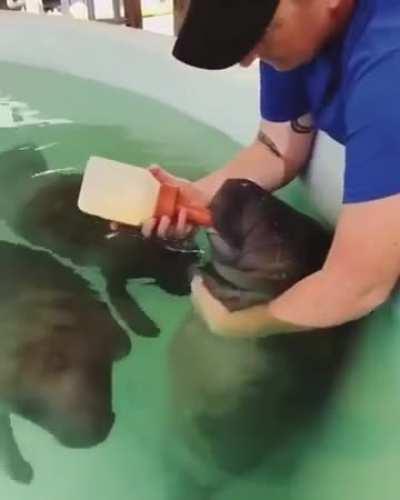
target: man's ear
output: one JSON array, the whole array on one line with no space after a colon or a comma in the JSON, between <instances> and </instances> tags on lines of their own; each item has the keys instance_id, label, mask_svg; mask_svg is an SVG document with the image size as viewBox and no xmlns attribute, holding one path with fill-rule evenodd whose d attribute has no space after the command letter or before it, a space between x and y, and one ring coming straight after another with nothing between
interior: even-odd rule
<instances>
[{"instance_id":1,"label":"man's ear","mask_svg":"<svg viewBox=\"0 0 400 500\"><path fill-rule=\"evenodd\" d=\"M328 5L331 10L337 10L346 0L345 1L341 0L328 0Z\"/></svg>"}]
</instances>

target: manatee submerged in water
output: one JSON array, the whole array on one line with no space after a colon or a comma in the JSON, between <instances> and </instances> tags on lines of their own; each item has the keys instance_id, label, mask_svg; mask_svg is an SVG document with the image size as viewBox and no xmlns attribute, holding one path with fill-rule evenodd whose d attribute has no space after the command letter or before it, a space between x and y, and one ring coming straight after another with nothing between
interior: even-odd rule
<instances>
[{"instance_id":1,"label":"manatee submerged in water","mask_svg":"<svg viewBox=\"0 0 400 500\"><path fill-rule=\"evenodd\" d=\"M166 246L165 242L143 238L138 229L126 230L112 232L107 221L83 213L76 207L82 178L80 174L63 175L59 173L46 173L46 165L39 152L27 148L22 150L14 150L0 155L0 192L3 197L0 203L0 215L15 232L33 244L50 250L58 255L69 259L78 266L98 266L105 280L106 289L110 302L120 316L135 333L144 336L157 336L160 330L153 321L140 307L126 289L129 280L144 278L157 285L167 292L176 295L189 294L190 286L188 269L198 260L199 253L194 246L186 247L180 244Z\"/></svg>"},{"instance_id":2,"label":"manatee submerged in water","mask_svg":"<svg viewBox=\"0 0 400 500\"><path fill-rule=\"evenodd\" d=\"M318 417L322 415L351 354L355 338L355 324L329 330L284 334L257 339L234 339L221 337L210 333L201 319L191 312L173 341L169 352L173 399L173 422L187 449L180 464L181 478L192 477L192 489L196 482L200 492L207 483L187 464L201 462L214 470L208 474L216 479L215 470L230 474L244 474L265 459L289 468L292 462L285 450L290 450L291 443L318 422ZM215 228L210 234L211 262L201 272L208 289L232 311L270 300L305 276L321 268L328 252L332 236L315 220L299 212L250 181L240 179L227 181L213 199L211 206Z\"/></svg>"},{"instance_id":3,"label":"manatee submerged in water","mask_svg":"<svg viewBox=\"0 0 400 500\"><path fill-rule=\"evenodd\" d=\"M10 414L17 414L44 428L65 446L76 448L96 445L107 437L114 423L114 414L112 408L112 366L115 361L127 355L131 348L130 339L110 314L106 305L83 278L45 252L1 241L0 248L0 460L12 478L23 483L32 480L33 469L23 458L12 433Z\"/></svg>"}]
</instances>

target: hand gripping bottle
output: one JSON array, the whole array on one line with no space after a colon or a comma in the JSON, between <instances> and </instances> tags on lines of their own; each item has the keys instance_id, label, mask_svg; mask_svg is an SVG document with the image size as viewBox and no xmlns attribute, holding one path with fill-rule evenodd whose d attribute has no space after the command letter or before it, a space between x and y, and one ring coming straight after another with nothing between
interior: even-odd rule
<instances>
[{"instance_id":1,"label":"hand gripping bottle","mask_svg":"<svg viewBox=\"0 0 400 500\"><path fill-rule=\"evenodd\" d=\"M204 207L191 206L182 196L179 187L160 183L149 170L141 167L129 165L100 157L90 157L84 174L78 201L78 206L81 211L108 220L127 225L140 226L147 219L166 215L173 219L177 216L178 210L184 207L187 211L187 220L192 224L211 227L212 223L210 211Z\"/></svg>"}]
</instances>

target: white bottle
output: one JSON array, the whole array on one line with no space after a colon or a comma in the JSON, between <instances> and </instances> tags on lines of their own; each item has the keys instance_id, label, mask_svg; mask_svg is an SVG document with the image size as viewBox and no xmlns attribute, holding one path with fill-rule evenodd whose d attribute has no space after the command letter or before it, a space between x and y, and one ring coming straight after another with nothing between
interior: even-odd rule
<instances>
[{"instance_id":1,"label":"white bottle","mask_svg":"<svg viewBox=\"0 0 400 500\"><path fill-rule=\"evenodd\" d=\"M152 217L160 217L165 214L171 218L175 217L180 208L185 208L187 212L187 220L198 225L211 225L211 215L206 208L188 205L180 193L179 187L160 183L149 170L141 167L129 165L100 157L90 157L83 178L77 206L84 212L104 219L128 225L139 226L146 220Z\"/></svg>"}]
</instances>

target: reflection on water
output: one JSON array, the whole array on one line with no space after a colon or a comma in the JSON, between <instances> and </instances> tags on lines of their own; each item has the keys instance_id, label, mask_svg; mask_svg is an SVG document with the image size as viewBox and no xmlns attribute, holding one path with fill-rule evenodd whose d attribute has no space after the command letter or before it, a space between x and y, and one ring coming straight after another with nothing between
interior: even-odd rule
<instances>
[{"instance_id":1,"label":"reflection on water","mask_svg":"<svg viewBox=\"0 0 400 500\"><path fill-rule=\"evenodd\" d=\"M40 112L31 108L27 103L15 100L10 96L4 96L0 95L0 127L5 128L15 128L30 125L41 125L39 126L71 123L70 120L60 119L51 119L42 117Z\"/></svg>"}]
</instances>

